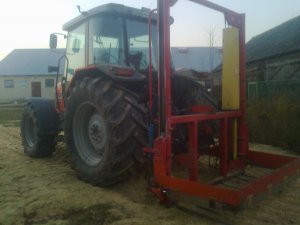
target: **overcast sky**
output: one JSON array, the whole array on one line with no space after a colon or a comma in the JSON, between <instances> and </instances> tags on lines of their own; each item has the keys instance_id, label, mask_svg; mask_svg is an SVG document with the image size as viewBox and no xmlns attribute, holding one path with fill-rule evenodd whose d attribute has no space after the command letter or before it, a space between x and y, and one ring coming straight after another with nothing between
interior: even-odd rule
<instances>
[{"instance_id":1,"label":"overcast sky","mask_svg":"<svg viewBox=\"0 0 300 225\"><path fill-rule=\"evenodd\" d=\"M132 0L128 1L114 0L28 0L24 1L18 0L5 0L1 2L0 13L0 60L14 49L21 48L48 48L49 33L54 32L60 32L62 28L62 24L71 19L79 14L76 5L80 5L83 10L87 10L98 5L113 2L139 8L143 7L152 8L156 8L156 0ZM186 0L179 0L170 13L174 17L175 21L171 29L173 46L208 46L208 32L211 28L215 30L215 45L221 45L222 35L221 35L224 24L224 19L222 15L213 11L200 7ZM257 35L292 18L300 15L300 0L211 0L214 2L238 12L242 13L246 13L246 39L248 40Z\"/></svg>"}]
</instances>

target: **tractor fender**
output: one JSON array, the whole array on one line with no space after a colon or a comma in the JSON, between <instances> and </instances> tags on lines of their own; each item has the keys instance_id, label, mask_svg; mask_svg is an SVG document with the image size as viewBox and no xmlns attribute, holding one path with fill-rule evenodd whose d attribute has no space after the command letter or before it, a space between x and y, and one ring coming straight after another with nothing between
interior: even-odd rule
<instances>
[{"instance_id":1,"label":"tractor fender","mask_svg":"<svg viewBox=\"0 0 300 225\"><path fill-rule=\"evenodd\" d=\"M36 97L32 97L30 98L26 98L27 104L32 105L34 112L39 124L41 135L45 135L56 134L61 131L60 122L60 118L59 114L55 109L54 100L45 99L45 98Z\"/></svg>"},{"instance_id":2,"label":"tractor fender","mask_svg":"<svg viewBox=\"0 0 300 225\"><path fill-rule=\"evenodd\" d=\"M132 74L133 75L128 77L124 76L118 76L109 70L109 68L113 67L117 67L113 65L112 66L106 65L92 65L84 68L80 68L76 70L68 87L67 95L71 94L70 93L70 90L75 86L75 82L87 76L90 77L104 77L108 79L108 80L112 80L116 82L123 83L128 83L141 82L146 81L146 76L136 71Z\"/></svg>"}]
</instances>

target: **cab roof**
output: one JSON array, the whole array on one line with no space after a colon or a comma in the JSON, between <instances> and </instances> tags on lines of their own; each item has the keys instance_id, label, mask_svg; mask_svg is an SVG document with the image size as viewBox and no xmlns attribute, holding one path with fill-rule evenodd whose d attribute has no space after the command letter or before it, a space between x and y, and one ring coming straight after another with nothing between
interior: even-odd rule
<instances>
[{"instance_id":1,"label":"cab roof","mask_svg":"<svg viewBox=\"0 0 300 225\"><path fill-rule=\"evenodd\" d=\"M110 3L108 4L102 5L89 10L88 11L83 13L77 17L71 20L63 25L63 30L69 31L83 22L94 15L107 13L111 14L126 15L130 16L141 17L147 19L149 14L150 10L145 8L139 9L126 6L120 4Z\"/></svg>"}]
</instances>

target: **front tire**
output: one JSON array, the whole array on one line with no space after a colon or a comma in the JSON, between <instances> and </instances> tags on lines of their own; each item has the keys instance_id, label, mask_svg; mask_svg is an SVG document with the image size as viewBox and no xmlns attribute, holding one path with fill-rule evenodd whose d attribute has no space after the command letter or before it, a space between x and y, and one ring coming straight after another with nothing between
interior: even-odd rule
<instances>
[{"instance_id":1,"label":"front tire","mask_svg":"<svg viewBox=\"0 0 300 225\"><path fill-rule=\"evenodd\" d=\"M22 115L21 124L21 134L22 144L24 148L24 153L29 156L34 158L38 158L45 157L49 156L55 151L56 139L57 134L51 134L47 135L43 134L41 126L41 122L37 116L37 112L34 108L32 104L28 103L25 107Z\"/></svg>"},{"instance_id":2,"label":"front tire","mask_svg":"<svg viewBox=\"0 0 300 225\"><path fill-rule=\"evenodd\" d=\"M146 128L144 120L144 111L138 104L135 96L120 87L111 81L105 81L100 78L84 78L72 91L67 104L65 115L65 132L66 142L70 151L71 166L76 170L80 178L94 184L105 186L113 184L126 179L135 163L143 160L143 155L142 148L146 142Z\"/></svg>"}]
</instances>

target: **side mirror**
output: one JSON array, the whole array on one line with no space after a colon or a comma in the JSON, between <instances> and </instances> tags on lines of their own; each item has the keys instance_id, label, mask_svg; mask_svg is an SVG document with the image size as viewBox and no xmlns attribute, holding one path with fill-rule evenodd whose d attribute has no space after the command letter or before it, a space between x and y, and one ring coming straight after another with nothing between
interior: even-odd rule
<instances>
[{"instance_id":1,"label":"side mirror","mask_svg":"<svg viewBox=\"0 0 300 225\"><path fill-rule=\"evenodd\" d=\"M50 34L49 46L51 50L52 49L53 50L57 48L57 38L56 34Z\"/></svg>"}]
</instances>

